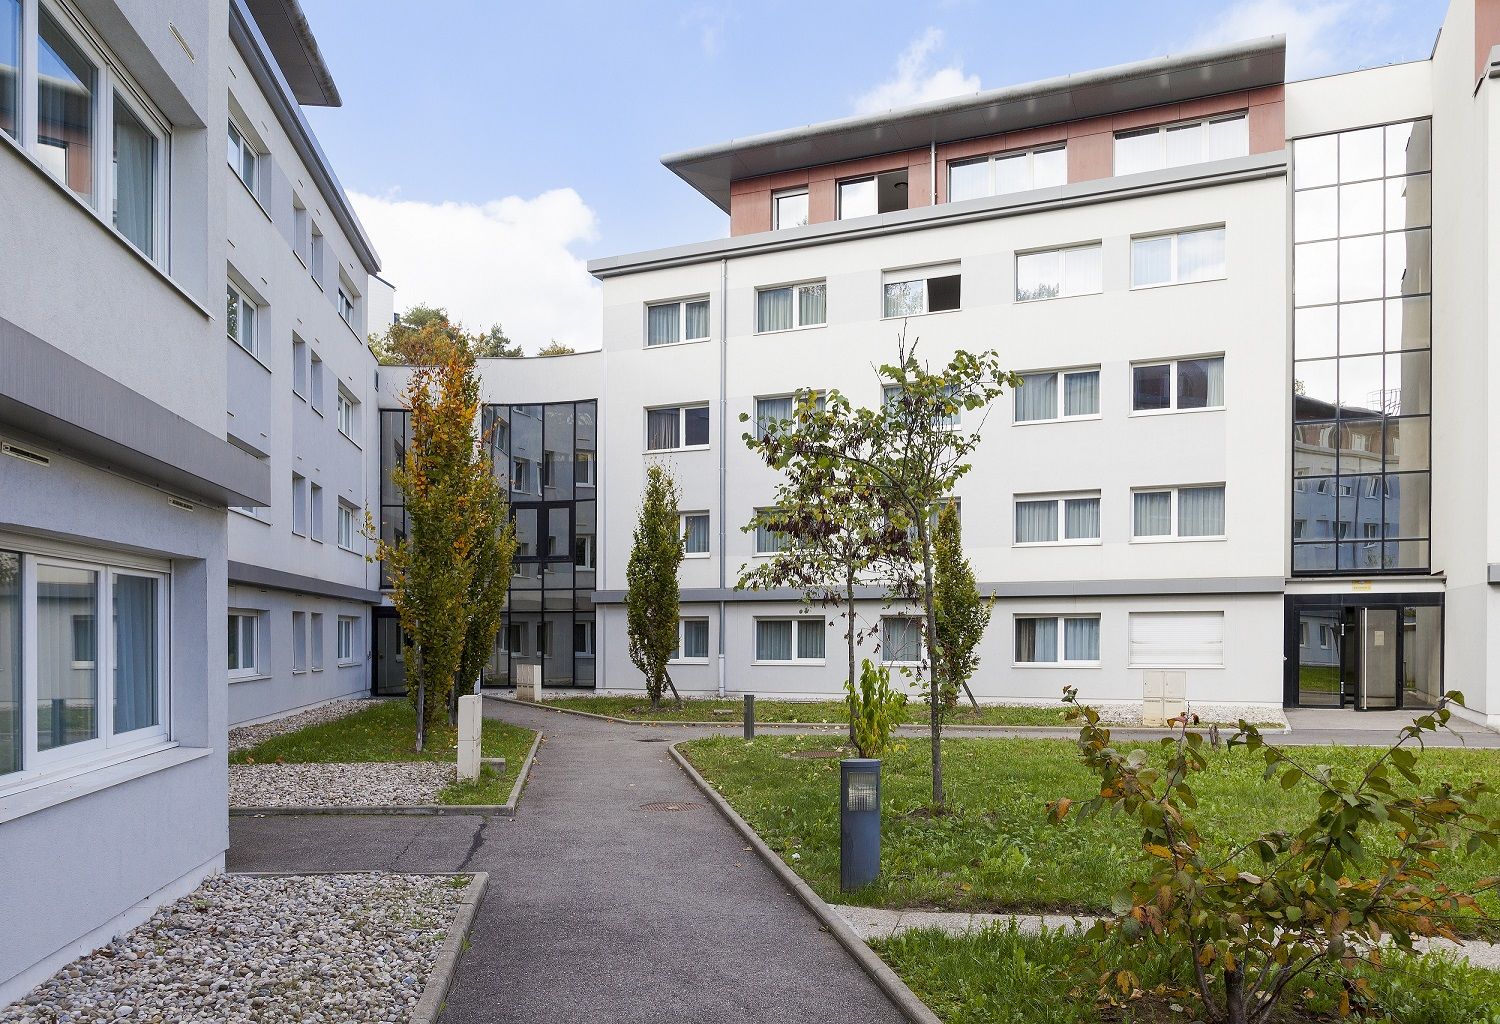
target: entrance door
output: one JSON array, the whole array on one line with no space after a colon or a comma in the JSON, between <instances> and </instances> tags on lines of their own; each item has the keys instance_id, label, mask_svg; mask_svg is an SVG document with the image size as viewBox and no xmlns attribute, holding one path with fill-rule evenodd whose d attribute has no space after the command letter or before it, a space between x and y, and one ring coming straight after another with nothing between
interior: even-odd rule
<instances>
[{"instance_id":1,"label":"entrance door","mask_svg":"<svg viewBox=\"0 0 1500 1024\"><path fill-rule=\"evenodd\" d=\"M1399 684L1399 670L1402 662L1399 653L1401 638L1398 608L1362 608L1353 611L1357 627L1351 631L1350 644L1358 646L1356 699L1358 710L1394 709L1398 707L1401 688Z\"/></svg>"},{"instance_id":2,"label":"entrance door","mask_svg":"<svg viewBox=\"0 0 1500 1024\"><path fill-rule=\"evenodd\" d=\"M1411 707L1432 707L1443 691L1441 658L1442 640L1442 595L1410 594L1359 598L1343 595L1288 598L1285 700L1289 706L1387 710Z\"/></svg>"},{"instance_id":3,"label":"entrance door","mask_svg":"<svg viewBox=\"0 0 1500 1024\"><path fill-rule=\"evenodd\" d=\"M374 696L400 696L406 694L406 678L401 643L401 630L399 618L391 609L377 609L372 617L374 633L374 658L372 692Z\"/></svg>"}]
</instances>

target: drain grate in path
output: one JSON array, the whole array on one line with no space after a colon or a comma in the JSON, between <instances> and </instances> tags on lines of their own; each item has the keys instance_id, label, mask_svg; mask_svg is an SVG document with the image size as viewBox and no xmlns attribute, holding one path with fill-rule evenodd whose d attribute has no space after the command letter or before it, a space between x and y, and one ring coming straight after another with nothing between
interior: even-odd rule
<instances>
[{"instance_id":1,"label":"drain grate in path","mask_svg":"<svg viewBox=\"0 0 1500 1024\"><path fill-rule=\"evenodd\" d=\"M639 809L647 811L656 811L673 812L689 810L702 806L698 802L690 801L677 801L675 802L651 802L640 805Z\"/></svg>"}]
</instances>

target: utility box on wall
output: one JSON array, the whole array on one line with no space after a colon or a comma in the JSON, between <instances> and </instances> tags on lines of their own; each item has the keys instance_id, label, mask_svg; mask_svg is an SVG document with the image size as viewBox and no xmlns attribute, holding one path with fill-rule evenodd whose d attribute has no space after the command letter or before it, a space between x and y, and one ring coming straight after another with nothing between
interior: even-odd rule
<instances>
[{"instance_id":1,"label":"utility box on wall","mask_svg":"<svg viewBox=\"0 0 1500 1024\"><path fill-rule=\"evenodd\" d=\"M1144 672L1143 723L1147 726L1162 726L1170 719L1182 714L1186 708L1186 672L1181 670L1148 670Z\"/></svg>"}]
</instances>

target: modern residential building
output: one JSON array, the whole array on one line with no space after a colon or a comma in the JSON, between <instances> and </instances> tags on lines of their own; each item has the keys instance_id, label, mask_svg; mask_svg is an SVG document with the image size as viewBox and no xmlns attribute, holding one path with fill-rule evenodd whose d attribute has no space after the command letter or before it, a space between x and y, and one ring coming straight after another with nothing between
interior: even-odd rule
<instances>
[{"instance_id":1,"label":"modern residential building","mask_svg":"<svg viewBox=\"0 0 1500 1024\"><path fill-rule=\"evenodd\" d=\"M1282 38L1274 37L732 141L665 157L663 163L729 216L730 237L592 262L604 289L604 349L583 373L533 360L486 376L486 400L507 425L546 416L538 402L595 403L592 507L541 504L556 529L527 525L559 616L573 615L574 657L536 611L532 564L496 660L542 662L545 682L630 692L642 684L627 658L622 597L634 515L649 464L669 465L682 489L685 546L682 642L672 676L683 692L827 696L840 687L839 619L788 594L737 591L736 578L777 544L741 528L772 497L775 479L743 446L740 419L785 416L797 388L837 389L868 405L883 400L872 366L891 357L903 330L932 364L960 349L996 348L1026 384L956 430L984 428L983 444L958 493L967 549L984 588L998 599L974 690L983 699L1054 701L1068 682L1090 699L1138 703L1149 688L1180 686L1195 704L1424 707L1446 688L1464 690L1476 717L1500 724L1500 474L1488 397L1497 381L1491 254L1500 238L1490 184L1500 115L1491 76L1500 72L1500 2L1454 0L1430 60L1287 83ZM912 621L872 596L859 610L880 637L865 653L901 667L918 656ZM537 498L516 440L507 466L516 500ZM593 630L581 631L584 562L593 578Z\"/></svg>"},{"instance_id":2,"label":"modern residential building","mask_svg":"<svg viewBox=\"0 0 1500 1024\"><path fill-rule=\"evenodd\" d=\"M101 0L0 0L0 399L0 922L0 1005L10 1001L61 964L136 923L222 866L227 843L226 724L368 688L364 624L376 584L357 534L340 534L342 506L360 507L376 473L376 369L364 345L363 296L376 259L298 108L338 99L295 0L169 1L145 5Z\"/></svg>"}]
</instances>

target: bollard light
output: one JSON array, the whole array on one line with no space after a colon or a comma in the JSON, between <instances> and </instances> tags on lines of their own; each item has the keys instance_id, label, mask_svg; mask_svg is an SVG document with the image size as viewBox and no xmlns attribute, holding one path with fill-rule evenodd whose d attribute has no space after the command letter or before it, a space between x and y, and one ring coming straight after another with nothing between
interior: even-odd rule
<instances>
[{"instance_id":1,"label":"bollard light","mask_svg":"<svg viewBox=\"0 0 1500 1024\"><path fill-rule=\"evenodd\" d=\"M852 758L841 760L840 855L840 881L842 890L851 891L869 885L878 878L880 869L880 776L881 762L877 759Z\"/></svg>"},{"instance_id":2,"label":"bollard light","mask_svg":"<svg viewBox=\"0 0 1500 1024\"><path fill-rule=\"evenodd\" d=\"M744 740L749 741L755 739L755 694L746 693L744 697L743 730Z\"/></svg>"}]
</instances>

